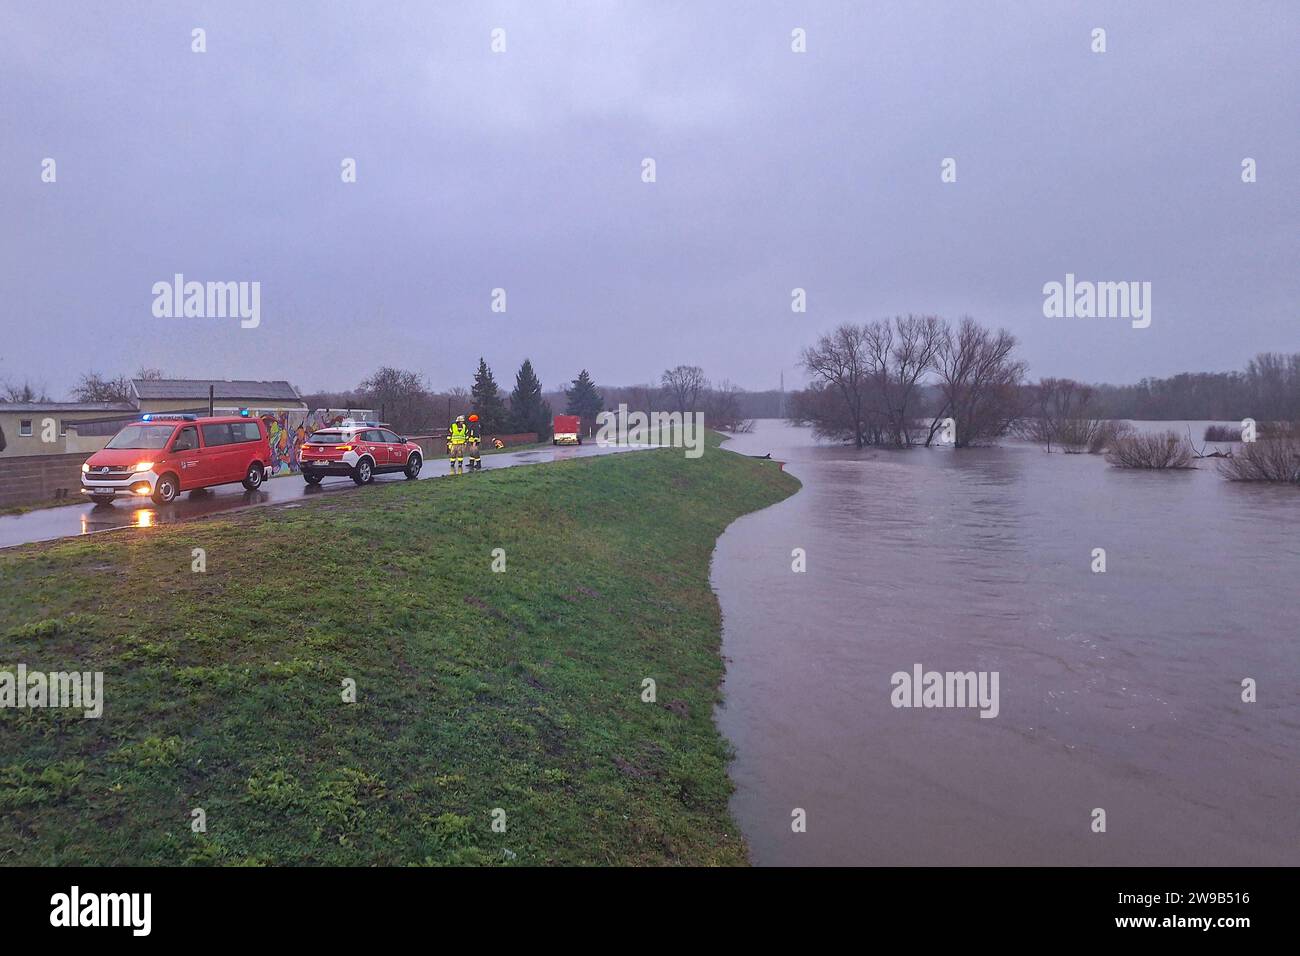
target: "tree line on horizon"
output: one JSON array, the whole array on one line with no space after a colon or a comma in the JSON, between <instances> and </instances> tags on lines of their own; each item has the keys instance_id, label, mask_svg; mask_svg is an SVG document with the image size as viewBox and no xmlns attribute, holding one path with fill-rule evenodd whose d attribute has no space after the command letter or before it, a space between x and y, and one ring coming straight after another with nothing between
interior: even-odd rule
<instances>
[{"instance_id":1,"label":"tree line on horizon","mask_svg":"<svg viewBox=\"0 0 1300 956\"><path fill-rule=\"evenodd\" d=\"M540 439L550 438L553 401L544 395L542 384L530 359L525 358L516 373L513 389L506 395L485 360L481 356L470 387L455 386L442 390L431 389L423 373L391 366L381 366L364 379L352 391L303 393L304 402L314 408L368 408L380 415L397 430L409 433L425 433L442 429L459 415L478 414L483 433L489 435L536 432ZM566 408L581 408L583 415L599 397L589 374L584 369L564 392Z\"/></svg>"},{"instance_id":2,"label":"tree line on horizon","mask_svg":"<svg viewBox=\"0 0 1300 956\"><path fill-rule=\"evenodd\" d=\"M440 428L459 415L478 414L484 435L536 432L543 441L552 434L553 409L563 408L565 414L580 416L584 433L594 433L597 415L625 404L631 409L645 411L703 412L709 425L727 430L737 430L744 422L737 402L742 390L726 381L713 385L699 366L681 365L663 371L658 384L599 388L585 367L565 388L547 392L529 359L525 359L516 374L514 388L505 395L485 359L481 356L469 388L455 386L441 391L430 388L421 372L382 366L350 392L319 392L302 395L310 407L369 408L381 413L397 429L413 433Z\"/></svg>"},{"instance_id":3,"label":"tree line on horizon","mask_svg":"<svg viewBox=\"0 0 1300 956\"><path fill-rule=\"evenodd\" d=\"M1132 385L1094 385L1097 413L1105 417L1141 420L1201 420L1238 421L1247 417L1262 421L1300 421L1300 353L1265 352L1257 355L1248 362L1244 370L1225 372L1187 372L1164 378L1145 378Z\"/></svg>"},{"instance_id":4,"label":"tree line on horizon","mask_svg":"<svg viewBox=\"0 0 1300 956\"><path fill-rule=\"evenodd\" d=\"M698 365L679 365L663 372L657 385L645 384L599 389L586 368L565 387L547 393L530 359L525 358L515 376L514 388L506 395L482 356L468 388L456 386L438 390L431 387L422 372L391 366L381 366L350 390L309 392L297 389L309 408L368 409L380 414L395 428L412 434L439 429L459 415L479 414L485 434L536 432L543 439L551 434L553 408L562 407L565 413L581 417L584 429L594 429L599 412L617 409L621 403L637 411L705 412L707 422L726 430L734 430L744 423L739 401L745 392L728 381L712 384ZM132 398L131 379L166 379L166 373L156 368L140 368L134 376L106 376L94 370L81 374L71 392L73 402L123 402ZM27 382L17 385L0 382L0 402L52 402L45 387Z\"/></svg>"},{"instance_id":5,"label":"tree line on horizon","mask_svg":"<svg viewBox=\"0 0 1300 956\"><path fill-rule=\"evenodd\" d=\"M503 395L482 359L470 387L431 388L420 373L388 366L379 368L352 390L301 392L309 407L384 409L394 426L410 431L439 427L447 419L474 411L475 389L481 394L488 417L503 430L520 419L546 427L519 430L549 432L550 408L564 408L566 414L579 414L588 428L599 411L617 409L621 403L637 411L704 411L707 421L729 431L752 419L786 417L811 424L816 416L832 420L834 402L822 393L826 379L817 372L807 389L747 391L726 381L711 385L699 366L683 365L665 371L657 383L597 387L586 369L564 389L545 391L529 361L527 372L509 395ZM1148 377L1135 384L1087 384L1071 379L1043 379L1035 383L1019 381L1020 419L1057 402L1057 418L1238 421L1250 417L1259 421L1300 422L1300 354L1260 353L1239 372L1184 372L1168 377ZM130 396L130 376L106 376L92 370L79 376L69 400L84 402L126 401ZM930 369L901 393L923 418L946 401L941 375ZM29 381L0 383L0 403L52 401L45 386ZM885 431L864 430L865 443L894 441L899 433L884 414ZM925 341L901 344L925 330L900 331L896 318L889 332L904 348L925 347ZM168 377L158 368L141 368L131 377L153 379ZM886 331L879 327L867 337L878 346L885 342ZM899 370L898 385L910 377L911 367ZM857 440L851 429L840 429L840 438ZM965 348L981 347L968 336Z\"/></svg>"}]
</instances>

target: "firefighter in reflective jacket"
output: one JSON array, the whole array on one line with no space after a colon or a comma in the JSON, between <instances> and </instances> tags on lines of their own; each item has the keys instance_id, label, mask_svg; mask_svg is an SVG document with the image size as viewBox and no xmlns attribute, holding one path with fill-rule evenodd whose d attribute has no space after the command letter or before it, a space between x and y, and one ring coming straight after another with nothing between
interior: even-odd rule
<instances>
[{"instance_id":1,"label":"firefighter in reflective jacket","mask_svg":"<svg viewBox=\"0 0 1300 956\"><path fill-rule=\"evenodd\" d=\"M448 432L448 450L451 472L455 473L459 470L463 472L465 446L467 437L467 429L464 416L458 416L450 426Z\"/></svg>"},{"instance_id":2,"label":"firefighter in reflective jacket","mask_svg":"<svg viewBox=\"0 0 1300 956\"><path fill-rule=\"evenodd\" d=\"M467 438L469 457L469 469L474 470L481 470L480 443L481 439L479 418L477 414L471 414L468 419Z\"/></svg>"}]
</instances>

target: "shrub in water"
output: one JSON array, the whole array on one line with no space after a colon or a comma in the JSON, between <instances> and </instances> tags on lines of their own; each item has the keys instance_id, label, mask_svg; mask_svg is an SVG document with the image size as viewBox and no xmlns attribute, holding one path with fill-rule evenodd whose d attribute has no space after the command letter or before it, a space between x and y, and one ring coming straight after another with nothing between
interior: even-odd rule
<instances>
[{"instance_id":1,"label":"shrub in water","mask_svg":"<svg viewBox=\"0 0 1300 956\"><path fill-rule=\"evenodd\" d=\"M1257 481L1300 484L1300 440L1290 439L1268 439L1245 444L1233 457L1219 461L1220 474L1232 481Z\"/></svg>"},{"instance_id":2,"label":"shrub in water","mask_svg":"<svg viewBox=\"0 0 1300 956\"><path fill-rule=\"evenodd\" d=\"M1125 434L1118 437L1111 443L1105 459L1115 467L1153 470L1182 469L1192 468L1193 452L1190 446L1174 432L1170 431L1160 434Z\"/></svg>"}]
</instances>

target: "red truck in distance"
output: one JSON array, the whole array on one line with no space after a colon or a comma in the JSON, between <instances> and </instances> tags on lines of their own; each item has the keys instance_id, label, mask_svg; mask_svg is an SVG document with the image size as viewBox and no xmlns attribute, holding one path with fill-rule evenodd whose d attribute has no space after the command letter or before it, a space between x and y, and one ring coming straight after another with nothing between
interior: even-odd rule
<instances>
[{"instance_id":1,"label":"red truck in distance","mask_svg":"<svg viewBox=\"0 0 1300 956\"><path fill-rule=\"evenodd\" d=\"M553 419L553 445L570 444L582 445L580 416L574 415L556 415Z\"/></svg>"}]
</instances>

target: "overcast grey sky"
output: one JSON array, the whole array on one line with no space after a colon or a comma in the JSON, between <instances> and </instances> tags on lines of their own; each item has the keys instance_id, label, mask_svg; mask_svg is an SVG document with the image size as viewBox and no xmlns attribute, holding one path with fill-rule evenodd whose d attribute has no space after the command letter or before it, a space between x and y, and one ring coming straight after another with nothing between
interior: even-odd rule
<instances>
[{"instance_id":1,"label":"overcast grey sky","mask_svg":"<svg viewBox=\"0 0 1300 956\"><path fill-rule=\"evenodd\" d=\"M0 274L4 292L0 379L34 379L60 398L85 369L117 374L155 365L179 377L287 378L305 389L353 386L380 363L419 369L435 387L468 383L481 352L504 383L529 355L549 389L589 368L599 383L653 380L665 366L689 362L753 390L795 380L799 349L839 322L912 311L971 316L1017 333L1031 373L1120 382L1185 370L1240 368L1258 350L1300 351L1300 188L1300 3L1288 2L1107 2L451 3L424 3L5 3L0 13ZM1082 279L1152 282L1152 326L1134 330L1126 320L1044 318L1042 285L1070 272ZM237 320L154 318L151 286L180 272L188 279L261 282L261 326L242 330ZM791 313L791 288L807 289L808 312ZM508 312L489 311L492 288L507 289ZM1257 160L1258 182L1241 182L1242 158ZM357 183L340 181L343 158L357 159ZM944 157L957 160L957 182L939 181ZM207 53L191 52L192 28L206 29ZM656 159L657 183L641 182L642 158ZM793 28L807 30L807 53L791 52ZM1106 53L1091 52L1093 27L1106 29ZM41 182L43 158L56 159L57 182ZM491 52L490 31L505 29L506 53Z\"/></svg>"}]
</instances>

